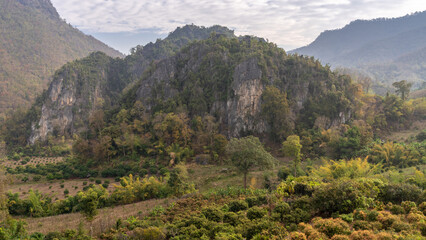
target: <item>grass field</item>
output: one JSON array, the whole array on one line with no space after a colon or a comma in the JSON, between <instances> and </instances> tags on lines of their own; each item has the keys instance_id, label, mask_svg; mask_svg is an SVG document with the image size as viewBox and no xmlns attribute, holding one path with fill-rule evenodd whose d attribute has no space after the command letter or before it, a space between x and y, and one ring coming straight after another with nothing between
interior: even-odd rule
<instances>
[{"instance_id":1,"label":"grass field","mask_svg":"<svg viewBox=\"0 0 426 240\"><path fill-rule=\"evenodd\" d=\"M92 236L96 236L116 225L116 221L120 218L124 220L131 216L143 217L150 213L156 206L166 207L174 201L173 199L155 199L151 200L109 208L100 209L98 214L92 222L88 222L80 213L73 213L41 218L20 218L28 223L27 230L29 233L40 232L45 234L50 232L61 231L69 229L77 229L81 221L85 231L92 234Z\"/></svg>"},{"instance_id":2,"label":"grass field","mask_svg":"<svg viewBox=\"0 0 426 240\"><path fill-rule=\"evenodd\" d=\"M389 135L384 138L387 140L401 142L405 142L409 139L411 138L415 138L420 132L426 129L426 121L417 121L413 123L409 129L401 131L393 132Z\"/></svg>"}]
</instances>

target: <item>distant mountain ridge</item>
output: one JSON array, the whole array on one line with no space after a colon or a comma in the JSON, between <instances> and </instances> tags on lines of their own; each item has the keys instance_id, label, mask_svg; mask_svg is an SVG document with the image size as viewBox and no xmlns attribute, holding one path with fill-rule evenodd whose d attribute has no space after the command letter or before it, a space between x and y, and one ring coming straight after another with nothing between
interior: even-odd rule
<instances>
[{"instance_id":1,"label":"distant mountain ridge","mask_svg":"<svg viewBox=\"0 0 426 240\"><path fill-rule=\"evenodd\" d=\"M290 52L305 55L314 56L320 60L324 64L329 63L333 67L346 67L357 68L368 73L379 81L388 84L391 82L407 78L407 80L414 82L420 82L425 80L426 76L423 74L426 63L426 59L417 59L411 64L414 64L410 71L403 70L395 71L393 66L401 64L399 59L412 60L409 56L414 55L426 47L426 11L424 11L398 18L387 19L383 18L371 20L357 20L352 22L341 29L326 31L320 34L316 40L307 46L296 49ZM391 75L389 72L389 68L393 69Z\"/></svg>"},{"instance_id":2,"label":"distant mountain ridge","mask_svg":"<svg viewBox=\"0 0 426 240\"><path fill-rule=\"evenodd\" d=\"M8 109L13 109L19 107L27 107L42 90L46 88L51 76L55 70L67 62L84 57L95 51L101 51L113 57L124 57L124 55L92 37L84 34L62 20L50 0L0 0L0 117Z\"/></svg>"}]
</instances>

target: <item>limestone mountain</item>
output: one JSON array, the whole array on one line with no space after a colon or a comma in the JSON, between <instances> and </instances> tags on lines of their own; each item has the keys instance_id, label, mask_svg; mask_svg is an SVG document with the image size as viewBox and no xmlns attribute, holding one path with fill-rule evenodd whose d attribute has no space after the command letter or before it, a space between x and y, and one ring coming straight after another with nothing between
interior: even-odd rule
<instances>
[{"instance_id":1,"label":"limestone mountain","mask_svg":"<svg viewBox=\"0 0 426 240\"><path fill-rule=\"evenodd\" d=\"M426 63L425 58L419 58L419 52L423 52L426 47L426 11L416 13L402 17L389 19L359 20L354 21L342 28L321 33L316 40L307 46L293 50L292 52L319 58L322 63L329 63L333 67L349 67L358 69L369 74L377 80L388 85L393 82L404 79L416 83L418 87L425 78L424 74Z\"/></svg>"},{"instance_id":2,"label":"limestone mountain","mask_svg":"<svg viewBox=\"0 0 426 240\"><path fill-rule=\"evenodd\" d=\"M86 58L69 63L64 66L56 72L48 90L33 107L35 119L33 118L30 142L34 142L38 139L45 139L48 133L54 132L70 136L74 133L83 131L89 125L89 117L94 110L101 108L107 109L117 104L122 91L142 76L146 69L157 62L171 56L192 41L206 39L213 33L228 37L235 37L232 31L225 27L213 26L208 28L188 25L175 30L163 40L158 40L154 43L149 43L145 46L138 46L133 49L131 54L123 59L113 59L101 53L95 53Z\"/></svg>"},{"instance_id":3,"label":"limestone mountain","mask_svg":"<svg viewBox=\"0 0 426 240\"><path fill-rule=\"evenodd\" d=\"M201 32L224 29L226 33L201 34L208 39L191 42L185 38L174 38L176 31L164 40L134 50L132 54L124 59L113 60L99 53L67 65L57 72L49 89L41 100L33 108L35 114L31 126L30 142L44 140L51 134L58 136L64 135L70 137L76 133L81 133L88 129L93 119L100 117L109 121L119 118L123 111L134 112L134 108L143 109L145 114L152 115L158 112L185 111L191 116L202 116L207 114L216 117L222 133L230 137L240 136L250 133L261 135L271 132L280 133L285 130L293 129L298 125L305 125L309 127L320 125L326 128L345 122L350 118L355 88L348 77L336 74L312 58L288 55L274 44L259 38L246 36L237 38L225 28L214 27L216 30L205 29ZM187 36L187 29L191 33L199 31L198 27L188 26L177 30ZM272 92L271 99L278 97L283 101L268 101L264 95ZM190 43L175 53L177 43ZM105 112L106 116L98 115L98 110ZM275 114L281 114L285 118L275 118ZM148 64L150 58L155 60Z\"/></svg>"},{"instance_id":4,"label":"limestone mountain","mask_svg":"<svg viewBox=\"0 0 426 240\"><path fill-rule=\"evenodd\" d=\"M61 19L56 10L49 0L0 0L0 115L9 109L29 106L34 100L48 85L51 75L61 66L69 61L84 57L95 51L101 51L113 57L124 57L121 53L111 48L94 38L84 34Z\"/></svg>"}]
</instances>

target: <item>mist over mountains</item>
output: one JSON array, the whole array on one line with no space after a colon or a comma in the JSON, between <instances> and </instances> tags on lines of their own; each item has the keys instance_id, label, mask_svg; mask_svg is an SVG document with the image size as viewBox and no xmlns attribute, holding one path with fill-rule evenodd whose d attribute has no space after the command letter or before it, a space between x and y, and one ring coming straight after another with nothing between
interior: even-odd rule
<instances>
[{"instance_id":1,"label":"mist over mountains","mask_svg":"<svg viewBox=\"0 0 426 240\"><path fill-rule=\"evenodd\" d=\"M102 51L113 57L124 57L121 53L111 48L94 38L84 34L61 19L56 10L49 0L0 0L0 114L9 109L29 106L36 96L47 86L51 76L57 68L69 61L84 57L94 51Z\"/></svg>"},{"instance_id":2,"label":"mist over mountains","mask_svg":"<svg viewBox=\"0 0 426 240\"><path fill-rule=\"evenodd\" d=\"M290 52L306 55L314 56L320 60L323 64L330 64L333 68L340 67L345 67L354 68L368 74L382 84L389 85L393 82L405 79L414 83L414 87L419 87L425 79L426 75L426 60L420 56L425 56L426 46L426 12L418 12L413 14L398 18L387 19L383 18L371 20L357 20L352 22L341 29L331 30L325 31L319 35L317 39L307 46L296 49Z\"/></svg>"}]
</instances>

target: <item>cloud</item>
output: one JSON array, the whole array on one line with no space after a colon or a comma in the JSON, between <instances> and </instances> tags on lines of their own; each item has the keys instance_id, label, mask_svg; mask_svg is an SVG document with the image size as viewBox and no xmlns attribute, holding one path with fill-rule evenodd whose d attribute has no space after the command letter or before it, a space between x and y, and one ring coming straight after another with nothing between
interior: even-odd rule
<instances>
[{"instance_id":1,"label":"cloud","mask_svg":"<svg viewBox=\"0 0 426 240\"><path fill-rule=\"evenodd\" d=\"M63 18L78 28L91 32L113 33L118 32L139 32L144 29L156 29L156 34L164 34L172 31L178 26L193 23L197 25L208 26L218 24L234 29L237 34L246 34L264 37L288 50L311 43L323 30L339 28L356 19L370 19L380 17L396 17L417 11L426 10L426 1L412 0L92 0L88 1L74 0L51 0Z\"/></svg>"}]
</instances>

